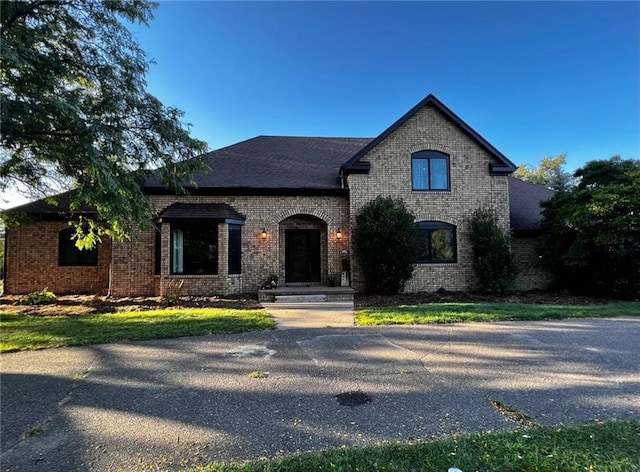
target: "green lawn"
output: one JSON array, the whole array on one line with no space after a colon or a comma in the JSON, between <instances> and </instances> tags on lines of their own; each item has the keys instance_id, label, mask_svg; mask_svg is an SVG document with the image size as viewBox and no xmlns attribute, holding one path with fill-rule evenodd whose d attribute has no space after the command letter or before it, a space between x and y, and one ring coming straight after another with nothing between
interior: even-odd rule
<instances>
[{"instance_id":1,"label":"green lawn","mask_svg":"<svg viewBox=\"0 0 640 472\"><path fill-rule=\"evenodd\" d=\"M200 309L171 309L70 316L27 316L0 312L0 352L5 352L71 346L107 343L128 340L143 340L207 334L234 333L271 329L275 328L275 324L265 310L240 310L204 308Z\"/></svg>"},{"instance_id":2,"label":"green lawn","mask_svg":"<svg viewBox=\"0 0 640 472\"><path fill-rule=\"evenodd\" d=\"M355 316L356 324L363 325L408 324L419 324L492 321L532 320L597 317L640 316L640 302L618 302L606 304L583 306L555 305L522 304L514 303L435 303L411 306L386 307L382 308L370 308L357 312Z\"/></svg>"},{"instance_id":3,"label":"green lawn","mask_svg":"<svg viewBox=\"0 0 640 472\"><path fill-rule=\"evenodd\" d=\"M263 459L240 464L213 464L204 468L188 469L193 471L222 472L297 472L319 471L346 472L446 472L449 468L456 467L464 472L484 471L503 472L555 472L559 471L576 472L636 472L640 470L640 421L612 422L573 427L554 428L542 427L522 429L514 431L457 436L450 438L414 444L392 444L375 447L334 449L326 451L298 454L275 460Z\"/></svg>"}]
</instances>

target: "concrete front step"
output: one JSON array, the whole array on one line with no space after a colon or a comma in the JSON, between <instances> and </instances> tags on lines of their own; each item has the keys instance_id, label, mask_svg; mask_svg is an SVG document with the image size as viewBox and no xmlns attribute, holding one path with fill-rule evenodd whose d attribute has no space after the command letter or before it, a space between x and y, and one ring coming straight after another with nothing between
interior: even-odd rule
<instances>
[{"instance_id":1,"label":"concrete front step","mask_svg":"<svg viewBox=\"0 0 640 472\"><path fill-rule=\"evenodd\" d=\"M299 295L275 295L274 302L286 302L284 303L293 302L327 302L327 294L301 294Z\"/></svg>"},{"instance_id":2,"label":"concrete front step","mask_svg":"<svg viewBox=\"0 0 640 472\"><path fill-rule=\"evenodd\" d=\"M309 287L279 287L275 289L259 290L258 295L259 302L279 302L284 303L288 302L299 303L346 302L353 302L354 298L354 290L349 287L334 287L313 286Z\"/></svg>"}]
</instances>

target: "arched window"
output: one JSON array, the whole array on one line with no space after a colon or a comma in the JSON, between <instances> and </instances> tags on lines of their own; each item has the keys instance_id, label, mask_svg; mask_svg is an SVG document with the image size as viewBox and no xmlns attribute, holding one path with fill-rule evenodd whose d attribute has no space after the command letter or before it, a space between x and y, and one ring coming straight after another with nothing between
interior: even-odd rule
<instances>
[{"instance_id":1,"label":"arched window","mask_svg":"<svg viewBox=\"0 0 640 472\"><path fill-rule=\"evenodd\" d=\"M443 153L436 151L420 151L412 154L411 158L412 172L412 189L419 191L443 191L450 190L449 156Z\"/></svg>"},{"instance_id":2,"label":"arched window","mask_svg":"<svg viewBox=\"0 0 640 472\"><path fill-rule=\"evenodd\" d=\"M75 240L71 239L75 232L75 228L69 228L59 232L59 266L98 266L98 247L96 246L92 249L87 249L81 250L75 246Z\"/></svg>"},{"instance_id":3,"label":"arched window","mask_svg":"<svg viewBox=\"0 0 640 472\"><path fill-rule=\"evenodd\" d=\"M436 221L416 222L416 242L418 250L417 263L455 263L457 259L456 232L456 226Z\"/></svg>"}]
</instances>

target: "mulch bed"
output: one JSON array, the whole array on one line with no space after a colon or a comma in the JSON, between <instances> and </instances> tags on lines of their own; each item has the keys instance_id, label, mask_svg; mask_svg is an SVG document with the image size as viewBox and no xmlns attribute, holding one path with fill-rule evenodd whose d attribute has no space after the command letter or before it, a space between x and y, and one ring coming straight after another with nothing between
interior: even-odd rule
<instances>
[{"instance_id":1,"label":"mulch bed","mask_svg":"<svg viewBox=\"0 0 640 472\"><path fill-rule=\"evenodd\" d=\"M0 311L16 314L49 316L64 315L69 316L119 312L152 310L168 308L203 308L207 307L237 309L261 309L257 299L257 294L254 298L248 297L229 298L211 297L182 297L177 301L170 303L160 297L137 297L107 298L103 296L77 295L68 295L58 296L55 303L31 306L15 304L22 296L7 296L0 297Z\"/></svg>"},{"instance_id":2,"label":"mulch bed","mask_svg":"<svg viewBox=\"0 0 640 472\"><path fill-rule=\"evenodd\" d=\"M141 297L107 298L103 296L79 295L71 295L59 296L55 304L28 306L15 304L23 297L6 295L0 298L0 311L16 314L48 316L64 315L69 316L102 313L149 310L168 308L202 308L207 307L237 309L261 309L255 294L236 297L182 297L173 303L169 303L160 297ZM378 307L453 302L494 302L560 305L589 305L609 303L611 299L582 297L563 294L543 292L530 292L507 296L490 295L467 292L424 292L426 293L406 294L388 296L356 294L355 309Z\"/></svg>"}]
</instances>

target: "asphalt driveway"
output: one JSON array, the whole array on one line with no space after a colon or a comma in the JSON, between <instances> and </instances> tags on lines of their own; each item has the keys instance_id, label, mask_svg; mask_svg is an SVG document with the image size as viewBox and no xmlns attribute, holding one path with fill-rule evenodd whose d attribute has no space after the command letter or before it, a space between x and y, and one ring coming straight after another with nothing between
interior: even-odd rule
<instances>
[{"instance_id":1,"label":"asphalt driveway","mask_svg":"<svg viewBox=\"0 0 640 472\"><path fill-rule=\"evenodd\" d=\"M71 471L162 470L216 461L241 460L344 445L361 446L386 441L401 441L466 432L515 428L520 426L493 408L492 399L511 405L543 425L575 424L614 418L640 418L640 318L621 318L528 322L514 322L372 328L293 329L235 335L220 335L5 354L1 356L1 471ZM359 406L341 405L335 395L359 391L372 400ZM253 378L251 372L263 372L265 377Z\"/></svg>"}]
</instances>

